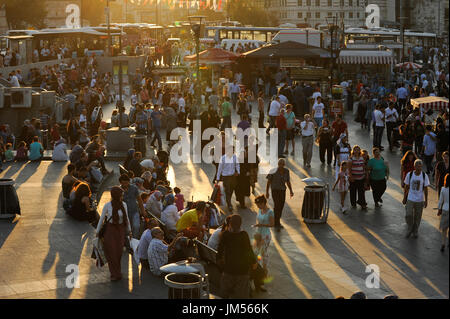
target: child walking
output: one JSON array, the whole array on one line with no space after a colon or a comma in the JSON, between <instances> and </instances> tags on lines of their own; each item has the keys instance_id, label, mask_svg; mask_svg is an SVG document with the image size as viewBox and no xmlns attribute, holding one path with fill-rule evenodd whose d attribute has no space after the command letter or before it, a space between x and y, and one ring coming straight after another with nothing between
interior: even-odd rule
<instances>
[{"instance_id":1,"label":"child walking","mask_svg":"<svg viewBox=\"0 0 450 319\"><path fill-rule=\"evenodd\" d=\"M175 196L175 204L178 210L178 211L182 211L184 209L184 205L185 199L184 201L184 196L185 195L181 194L181 189L177 187L174 188Z\"/></svg>"},{"instance_id":2,"label":"child walking","mask_svg":"<svg viewBox=\"0 0 450 319\"><path fill-rule=\"evenodd\" d=\"M343 161L341 164L340 169L336 182L333 187L333 192L335 189L337 185L338 187L338 192L340 193L341 199L341 211L344 215L346 213L347 209L345 206L345 201L346 197L349 187L348 166L347 162Z\"/></svg>"}]
</instances>

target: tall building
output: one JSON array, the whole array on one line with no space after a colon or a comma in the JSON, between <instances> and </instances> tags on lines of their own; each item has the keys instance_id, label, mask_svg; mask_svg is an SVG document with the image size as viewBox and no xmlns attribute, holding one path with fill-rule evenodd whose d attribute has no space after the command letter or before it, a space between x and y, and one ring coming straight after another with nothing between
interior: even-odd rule
<instances>
[{"instance_id":1,"label":"tall building","mask_svg":"<svg viewBox=\"0 0 450 319\"><path fill-rule=\"evenodd\" d=\"M364 25L365 19L365 1L361 0L266 0L264 3L267 9L277 13L281 23L290 23L300 25L308 25L314 27L327 24L327 18L337 16L339 23L349 27L359 27ZM254 0L259 4L262 2L258 0Z\"/></svg>"},{"instance_id":2,"label":"tall building","mask_svg":"<svg viewBox=\"0 0 450 319\"><path fill-rule=\"evenodd\" d=\"M366 0L367 4L377 4L380 8L380 20L381 26L395 26L399 27L401 23L404 25L405 29L410 29L420 31L435 33L441 37L444 33L448 34L448 30L449 0Z\"/></svg>"}]
</instances>

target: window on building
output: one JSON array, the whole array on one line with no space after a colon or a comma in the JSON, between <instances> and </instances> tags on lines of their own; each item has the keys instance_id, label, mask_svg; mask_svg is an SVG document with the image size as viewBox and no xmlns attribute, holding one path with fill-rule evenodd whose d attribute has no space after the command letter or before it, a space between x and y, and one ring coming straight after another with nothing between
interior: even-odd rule
<instances>
[{"instance_id":1,"label":"window on building","mask_svg":"<svg viewBox=\"0 0 450 319\"><path fill-rule=\"evenodd\" d=\"M306 6L311 6L311 0L306 0Z\"/></svg>"},{"instance_id":2,"label":"window on building","mask_svg":"<svg viewBox=\"0 0 450 319\"><path fill-rule=\"evenodd\" d=\"M345 12L340 12L340 16L341 18L345 18Z\"/></svg>"},{"instance_id":3,"label":"window on building","mask_svg":"<svg viewBox=\"0 0 450 319\"><path fill-rule=\"evenodd\" d=\"M315 2L315 6L318 7L320 7L320 0L316 0Z\"/></svg>"},{"instance_id":4,"label":"window on building","mask_svg":"<svg viewBox=\"0 0 450 319\"><path fill-rule=\"evenodd\" d=\"M297 16L298 16L299 19L303 18L303 13L302 12L298 12Z\"/></svg>"},{"instance_id":5,"label":"window on building","mask_svg":"<svg viewBox=\"0 0 450 319\"><path fill-rule=\"evenodd\" d=\"M359 20L360 16L360 12L357 12L357 17Z\"/></svg>"},{"instance_id":6,"label":"window on building","mask_svg":"<svg viewBox=\"0 0 450 319\"><path fill-rule=\"evenodd\" d=\"M311 18L311 12L307 12L307 18Z\"/></svg>"},{"instance_id":7,"label":"window on building","mask_svg":"<svg viewBox=\"0 0 450 319\"><path fill-rule=\"evenodd\" d=\"M340 6L343 7L344 7L345 3L345 1L344 0L340 0Z\"/></svg>"},{"instance_id":8,"label":"window on building","mask_svg":"<svg viewBox=\"0 0 450 319\"><path fill-rule=\"evenodd\" d=\"M348 0L348 4L351 8L353 5L353 0Z\"/></svg>"},{"instance_id":9,"label":"window on building","mask_svg":"<svg viewBox=\"0 0 450 319\"><path fill-rule=\"evenodd\" d=\"M353 12L349 12L349 18L352 19L353 19Z\"/></svg>"},{"instance_id":10,"label":"window on building","mask_svg":"<svg viewBox=\"0 0 450 319\"><path fill-rule=\"evenodd\" d=\"M332 17L333 12L332 14L332 12L328 12L328 17Z\"/></svg>"},{"instance_id":11,"label":"window on building","mask_svg":"<svg viewBox=\"0 0 450 319\"><path fill-rule=\"evenodd\" d=\"M316 12L315 15L316 19L320 19L321 15L321 13L320 12Z\"/></svg>"},{"instance_id":12,"label":"window on building","mask_svg":"<svg viewBox=\"0 0 450 319\"><path fill-rule=\"evenodd\" d=\"M332 0L328 0L328 7L332 7L333 5L333 1Z\"/></svg>"},{"instance_id":13,"label":"window on building","mask_svg":"<svg viewBox=\"0 0 450 319\"><path fill-rule=\"evenodd\" d=\"M298 0L298 6L302 6L302 2L304 2L302 0Z\"/></svg>"}]
</instances>

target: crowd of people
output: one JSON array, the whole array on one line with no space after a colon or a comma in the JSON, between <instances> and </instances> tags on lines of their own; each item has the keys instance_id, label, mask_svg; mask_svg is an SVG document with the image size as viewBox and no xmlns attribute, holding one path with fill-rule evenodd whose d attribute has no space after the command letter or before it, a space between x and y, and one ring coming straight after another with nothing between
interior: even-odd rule
<instances>
[{"instance_id":1,"label":"crowd of people","mask_svg":"<svg viewBox=\"0 0 450 319\"><path fill-rule=\"evenodd\" d=\"M383 157L384 145L392 152L400 147L401 185L404 191L405 218L408 226L406 237L417 238L423 210L428 204L428 194L432 181L439 196L439 212L443 251L448 239L448 144L449 128L448 109L435 110L413 109L410 99L426 96L448 96L448 74L440 68L431 75L425 71L420 74L406 72L396 78L395 89L385 87L382 81L370 78L364 72L354 87L351 81L342 81L347 109L357 100L356 121L373 136L373 149L366 150L350 141L349 127L342 114L332 115L329 102L320 86L313 83L293 83L285 69L279 69L271 75L263 73L255 74L252 87L242 89L242 73L237 72L224 84L201 86L187 79L177 90L162 86L159 79L137 69L132 80L131 108L127 111L119 102L111 118L111 127L134 127L139 134L147 135L151 146L157 148L157 156L147 159L141 152L131 149L124 163L118 186L111 189L111 201L103 206L101 216L97 211L95 196L103 177L110 173L106 168L104 155L106 149L104 131L108 126L102 117L101 106L117 100L110 73L99 74L96 60L95 56L65 65L61 64L33 71L24 79L19 71L9 76L11 82L39 84L43 88L54 89L68 104L66 138L62 138L60 128L46 112L41 112L40 117L25 121L20 135L16 138L7 125L0 128L0 154L3 160L40 160L46 147L53 148L54 160L70 161L67 174L62 180L64 207L69 215L78 220L87 221L95 227L97 236L103 239L105 254L113 281L121 280L120 259L128 237L140 240L136 252L142 265L157 277L161 275L160 267L170 262L185 259L190 239L196 238L217 250L219 263L223 272L222 295L248 297L250 280L254 281L256 290L264 291L263 282L268 276L269 247L271 240L271 227L280 232L283 228L281 221L288 189L290 197L294 195L285 158L290 155L296 160L295 141L301 138L303 166L309 170L314 157L314 144L318 145L320 163L335 167L335 183L332 188L339 193L341 213L347 214L346 200L348 191L352 209L367 209L366 191L371 191L375 207L380 209L391 173L389 162ZM232 127L232 116L235 112L240 117L237 127L244 130L250 127L255 113L258 117L258 128L265 128L268 135L278 128L278 167L268 174L265 194L258 196L255 191L258 173L258 163L250 163L248 159L249 144L255 143L255 136L247 136L241 162L237 160L240 155L222 150L222 156L215 166L214 182L222 181L225 200L229 213L233 213L232 197L233 192L241 208L245 208L245 199L253 193L258 210L252 244L248 233L242 229L240 214L232 214L209 236L212 216L221 215L216 202L185 202L180 188L172 187L167 179L169 136L176 126L192 128L192 119L200 118L202 131L211 127L223 129ZM152 65L179 63L173 46L161 44L147 61ZM167 122L165 139L161 134L163 118ZM205 110L196 109L197 104L207 105ZM201 101L195 101L196 92L200 93ZM273 211L268 205L271 196L273 201ZM388 144L382 142L386 132ZM70 148L70 157L65 151Z\"/></svg>"}]
</instances>

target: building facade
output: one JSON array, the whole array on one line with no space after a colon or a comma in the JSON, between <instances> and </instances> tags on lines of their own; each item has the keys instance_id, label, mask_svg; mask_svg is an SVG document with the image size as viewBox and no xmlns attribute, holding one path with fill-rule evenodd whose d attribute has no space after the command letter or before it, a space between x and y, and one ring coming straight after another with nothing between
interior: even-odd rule
<instances>
[{"instance_id":1,"label":"building facade","mask_svg":"<svg viewBox=\"0 0 450 319\"><path fill-rule=\"evenodd\" d=\"M365 21L365 1L361 0L264 0L254 0L256 5L260 6L264 5L269 10L277 13L281 23L290 23L298 25L314 27L327 24L327 18L337 17L339 25L344 25L348 27L359 27L364 25Z\"/></svg>"}]
</instances>

